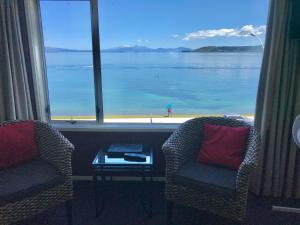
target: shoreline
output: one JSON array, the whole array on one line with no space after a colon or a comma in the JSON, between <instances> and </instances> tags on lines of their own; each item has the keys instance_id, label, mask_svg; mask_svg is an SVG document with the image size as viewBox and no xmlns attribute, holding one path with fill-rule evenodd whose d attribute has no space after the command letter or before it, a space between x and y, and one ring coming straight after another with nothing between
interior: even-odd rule
<instances>
[{"instance_id":1,"label":"shoreline","mask_svg":"<svg viewBox=\"0 0 300 225\"><path fill-rule=\"evenodd\" d=\"M211 116L215 117L219 116L224 117L224 114L184 114L182 115L170 115L169 117L165 115L164 116L160 115L150 115L152 116L146 115L109 115L104 117L104 123L182 123L188 120L198 117L207 117ZM51 120L58 121L95 121L97 117L93 116L53 116L52 115ZM254 114L242 114L238 115L240 116L247 122L253 122L254 120Z\"/></svg>"}]
</instances>

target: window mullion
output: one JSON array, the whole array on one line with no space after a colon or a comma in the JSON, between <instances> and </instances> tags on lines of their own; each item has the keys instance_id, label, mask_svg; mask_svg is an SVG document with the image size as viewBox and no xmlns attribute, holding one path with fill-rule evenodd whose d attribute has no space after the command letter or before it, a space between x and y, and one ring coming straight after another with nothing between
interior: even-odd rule
<instances>
[{"instance_id":1,"label":"window mullion","mask_svg":"<svg viewBox=\"0 0 300 225\"><path fill-rule=\"evenodd\" d=\"M103 101L102 88L101 67L100 48L99 27L98 5L98 0L90 0L91 10L91 12L92 42L93 62L94 76L95 93L96 111L96 116L98 123L103 123Z\"/></svg>"}]
</instances>

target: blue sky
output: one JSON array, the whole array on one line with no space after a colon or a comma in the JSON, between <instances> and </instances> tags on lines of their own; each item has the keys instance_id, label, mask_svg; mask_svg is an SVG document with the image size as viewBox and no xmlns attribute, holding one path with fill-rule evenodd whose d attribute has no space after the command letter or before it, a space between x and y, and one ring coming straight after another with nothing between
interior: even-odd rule
<instances>
[{"instance_id":1,"label":"blue sky","mask_svg":"<svg viewBox=\"0 0 300 225\"><path fill-rule=\"evenodd\" d=\"M266 23L268 11L268 0L151 0L99 0L100 36L102 49L120 46L126 46L141 45L155 48L160 47L185 47L196 48L209 45L258 45L259 41L254 37L249 35L252 32L264 40ZM88 1L41 1L42 19L45 46L59 47L77 49L91 49L91 38L90 7Z\"/></svg>"}]
</instances>

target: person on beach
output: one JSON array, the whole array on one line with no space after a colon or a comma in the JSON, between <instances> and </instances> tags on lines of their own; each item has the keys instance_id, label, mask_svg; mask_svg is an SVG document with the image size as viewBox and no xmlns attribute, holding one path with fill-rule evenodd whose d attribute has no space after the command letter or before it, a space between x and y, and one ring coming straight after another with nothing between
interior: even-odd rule
<instances>
[{"instance_id":1,"label":"person on beach","mask_svg":"<svg viewBox=\"0 0 300 225\"><path fill-rule=\"evenodd\" d=\"M167 116L170 117L168 116L172 115L172 106L173 105L169 104L167 106Z\"/></svg>"}]
</instances>

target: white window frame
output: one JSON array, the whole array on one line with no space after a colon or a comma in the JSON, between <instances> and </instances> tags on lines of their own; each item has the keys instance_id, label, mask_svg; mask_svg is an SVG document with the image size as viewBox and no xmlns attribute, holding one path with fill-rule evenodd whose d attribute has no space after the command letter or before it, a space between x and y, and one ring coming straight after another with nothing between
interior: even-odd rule
<instances>
[{"instance_id":1,"label":"white window frame","mask_svg":"<svg viewBox=\"0 0 300 225\"><path fill-rule=\"evenodd\" d=\"M44 110L47 120L60 130L65 131L118 131L125 132L130 131L134 132L139 131L148 131L152 132L161 131L165 131L170 132L177 128L180 123L112 123L104 122L103 103L102 85L101 66L100 40L99 23L98 0L69 0L72 1L87 1L90 3L91 21L92 45L93 65L94 83L95 103L96 121L74 120L51 120L51 108L49 98L49 93L47 81L47 76L45 60L45 52L43 38L42 22L40 6L39 1L69 1L67 0L38 0L37 5L39 13L40 21L40 32L41 36L40 40L42 44L40 47L40 50L43 54L43 61L44 65L43 68L43 77L45 97L44 99L45 103Z\"/></svg>"},{"instance_id":2,"label":"white window frame","mask_svg":"<svg viewBox=\"0 0 300 225\"><path fill-rule=\"evenodd\" d=\"M28 0L29 4L27 4L28 12L31 10L38 10L33 14L39 16L38 27L39 32L35 39L39 36L38 44L34 52L35 56L32 58L36 58L40 57L38 64L41 65L38 69L40 75L36 85L36 87L42 86L43 93L39 94L42 91L38 91L39 96L38 106L42 109L41 117L52 123L54 126L63 131L100 131L137 132L141 131L154 132L172 132L182 123L151 123L126 123L112 123L104 122L103 101L102 85L101 64L100 39L99 25L98 0L68 0L71 1L86 1L90 3L91 21L92 48L93 62L94 86L96 121L76 120L51 120L51 115L47 77L45 59L45 51L44 47L42 23L40 5L40 1L69 1L67 0ZM30 7L30 4L37 6L35 7Z\"/></svg>"}]
</instances>

